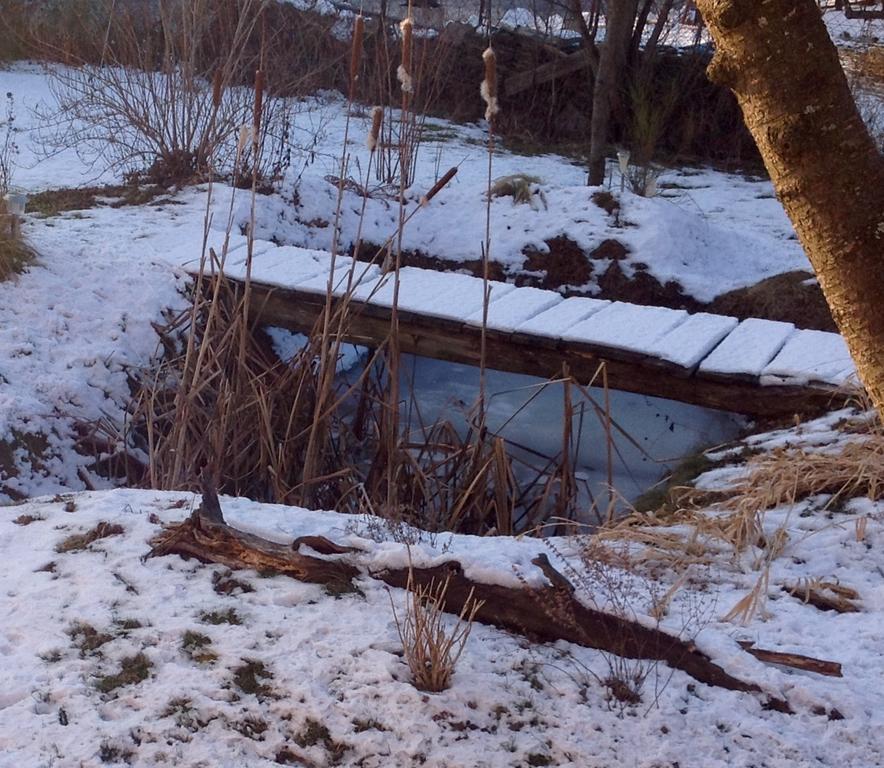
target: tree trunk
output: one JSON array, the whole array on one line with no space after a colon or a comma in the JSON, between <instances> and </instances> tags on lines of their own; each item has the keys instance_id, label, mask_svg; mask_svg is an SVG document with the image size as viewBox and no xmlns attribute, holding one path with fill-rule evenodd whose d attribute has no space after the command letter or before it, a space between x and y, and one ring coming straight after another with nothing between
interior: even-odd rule
<instances>
[{"instance_id":1,"label":"tree trunk","mask_svg":"<svg viewBox=\"0 0 884 768\"><path fill-rule=\"evenodd\" d=\"M880 414L884 414L884 185L884 159L864 126L815 0L697 0L718 48L709 70L710 79L733 89L782 203L813 266L836 323L846 341L863 382Z\"/></svg>"},{"instance_id":2,"label":"tree trunk","mask_svg":"<svg viewBox=\"0 0 884 768\"><path fill-rule=\"evenodd\" d=\"M603 184L605 176L605 162L608 151L611 112L615 100L619 95L625 75L626 62L638 0L609 0L606 18L606 29L594 89L591 122L589 169L588 183L592 186Z\"/></svg>"}]
</instances>

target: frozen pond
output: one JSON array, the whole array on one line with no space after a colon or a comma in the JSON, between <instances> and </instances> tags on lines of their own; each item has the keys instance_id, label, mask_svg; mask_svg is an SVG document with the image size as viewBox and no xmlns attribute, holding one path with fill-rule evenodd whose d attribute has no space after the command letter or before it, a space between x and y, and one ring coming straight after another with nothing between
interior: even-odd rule
<instances>
[{"instance_id":1,"label":"frozen pond","mask_svg":"<svg viewBox=\"0 0 884 768\"><path fill-rule=\"evenodd\" d=\"M629 502L634 500L697 450L733 440L746 422L740 416L663 399L610 390L609 397L613 444L611 474L615 491ZM534 465L544 463L542 457L554 457L562 451L564 407L564 385L524 375L489 371L486 378L488 394L487 422L489 429L501 435ZM424 423L446 418L456 425L464 423L463 415L475 404L479 391L479 368L404 355L401 374L403 398L413 389ZM590 392L601 412L576 388L571 386L574 465L585 487L603 508L608 498L608 444L604 422L605 392L595 387Z\"/></svg>"}]
</instances>

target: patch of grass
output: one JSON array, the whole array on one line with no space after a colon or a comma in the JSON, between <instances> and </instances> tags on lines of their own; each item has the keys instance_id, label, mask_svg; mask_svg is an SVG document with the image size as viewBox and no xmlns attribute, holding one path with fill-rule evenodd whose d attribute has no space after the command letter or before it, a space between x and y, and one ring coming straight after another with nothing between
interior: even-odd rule
<instances>
[{"instance_id":1,"label":"patch of grass","mask_svg":"<svg viewBox=\"0 0 884 768\"><path fill-rule=\"evenodd\" d=\"M282 747L276 754L274 760L277 764L288 765L295 765L300 766L304 764L302 757L287 747Z\"/></svg>"},{"instance_id":2,"label":"patch of grass","mask_svg":"<svg viewBox=\"0 0 884 768\"><path fill-rule=\"evenodd\" d=\"M40 654L40 659L47 663L56 663L60 661L63 657L62 652L58 649L53 649L47 652Z\"/></svg>"},{"instance_id":3,"label":"patch of grass","mask_svg":"<svg viewBox=\"0 0 884 768\"><path fill-rule=\"evenodd\" d=\"M4 281L16 274L20 274L34 259L35 253L30 247L20 236L11 234L5 229L6 223L0 220L0 261L0 282Z\"/></svg>"},{"instance_id":4,"label":"patch of grass","mask_svg":"<svg viewBox=\"0 0 884 768\"><path fill-rule=\"evenodd\" d=\"M539 753L532 753L527 756L527 765L532 767L547 766L552 765L552 759L547 755Z\"/></svg>"},{"instance_id":5,"label":"patch of grass","mask_svg":"<svg viewBox=\"0 0 884 768\"><path fill-rule=\"evenodd\" d=\"M604 190L595 191L591 196L591 201L598 207L605 211L608 215L612 215L618 212L621 206L619 201L610 191Z\"/></svg>"},{"instance_id":6,"label":"patch of grass","mask_svg":"<svg viewBox=\"0 0 884 768\"><path fill-rule=\"evenodd\" d=\"M323 589L328 596L338 599L346 595L354 594L360 597L365 597L364 593L352 580L346 579L334 579L323 585Z\"/></svg>"},{"instance_id":7,"label":"patch of grass","mask_svg":"<svg viewBox=\"0 0 884 768\"><path fill-rule=\"evenodd\" d=\"M54 548L57 553L66 553L83 550L87 548L95 541L115 535L123 534L125 530L121 525L101 521L92 529L83 534L75 534L68 537Z\"/></svg>"},{"instance_id":8,"label":"patch of grass","mask_svg":"<svg viewBox=\"0 0 884 768\"><path fill-rule=\"evenodd\" d=\"M114 185L71 188L62 188L40 192L29 197L26 212L45 218L57 216L67 212L86 210L98 207L110 207L114 208L143 205L152 201L168 191L160 186Z\"/></svg>"},{"instance_id":9,"label":"patch of grass","mask_svg":"<svg viewBox=\"0 0 884 768\"><path fill-rule=\"evenodd\" d=\"M371 730L384 731L390 730L374 718L364 719L357 718L353 720L354 733L361 733Z\"/></svg>"},{"instance_id":10,"label":"patch of grass","mask_svg":"<svg viewBox=\"0 0 884 768\"><path fill-rule=\"evenodd\" d=\"M260 718L252 716L248 716L238 721L232 721L230 724L232 728L247 738L254 740L261 740L263 734L268 728L267 722Z\"/></svg>"},{"instance_id":11,"label":"patch of grass","mask_svg":"<svg viewBox=\"0 0 884 768\"><path fill-rule=\"evenodd\" d=\"M193 661L197 663L210 663L218 659L218 654L209 648L212 642L211 638L204 634L189 630L184 633L182 640L182 651Z\"/></svg>"},{"instance_id":12,"label":"patch of grass","mask_svg":"<svg viewBox=\"0 0 884 768\"><path fill-rule=\"evenodd\" d=\"M347 745L334 740L326 726L313 718L308 718L300 732L294 736L295 743L304 748L321 744L328 754L332 763L337 763L348 749Z\"/></svg>"},{"instance_id":13,"label":"patch of grass","mask_svg":"<svg viewBox=\"0 0 884 768\"><path fill-rule=\"evenodd\" d=\"M227 570L225 573L217 572L213 574L213 589L218 594L228 595L249 593L254 591L254 588L247 582L234 578L231 571Z\"/></svg>"},{"instance_id":14,"label":"patch of grass","mask_svg":"<svg viewBox=\"0 0 884 768\"><path fill-rule=\"evenodd\" d=\"M139 620L132 618L124 618L122 619L117 619L113 622L123 633L143 627L143 625Z\"/></svg>"},{"instance_id":15,"label":"patch of grass","mask_svg":"<svg viewBox=\"0 0 884 768\"><path fill-rule=\"evenodd\" d=\"M192 705L191 699L184 697L178 697L171 699L160 715L161 718L169 717L173 717L177 727L181 728L191 733L194 733L203 728L208 724L209 720L204 720L198 716L195 709Z\"/></svg>"},{"instance_id":16,"label":"patch of grass","mask_svg":"<svg viewBox=\"0 0 884 768\"><path fill-rule=\"evenodd\" d=\"M110 693L118 688L139 683L147 679L152 665L150 660L143 652L136 655L124 658L120 664L120 669L117 673L100 677L97 681L95 686L101 693Z\"/></svg>"},{"instance_id":17,"label":"patch of grass","mask_svg":"<svg viewBox=\"0 0 884 768\"><path fill-rule=\"evenodd\" d=\"M515 204L530 204L537 193L543 200L543 194L534 188L543 181L538 177L526 174L513 174L495 179L490 188L491 197L512 197Z\"/></svg>"},{"instance_id":18,"label":"patch of grass","mask_svg":"<svg viewBox=\"0 0 884 768\"><path fill-rule=\"evenodd\" d=\"M81 656L94 653L102 646L113 639L111 635L100 632L91 625L84 622L76 622L67 630L67 634L71 637L74 644L79 650Z\"/></svg>"},{"instance_id":19,"label":"patch of grass","mask_svg":"<svg viewBox=\"0 0 884 768\"><path fill-rule=\"evenodd\" d=\"M46 470L45 463L50 451L49 442L47 436L39 432L31 433L12 428L9 439L0 439L0 477L15 478L19 477L19 466L23 464L29 464L32 469L38 471ZM27 497L15 488L7 485L0 481L0 492L4 493L15 501L24 501ZM7 383L0 374L0 385Z\"/></svg>"},{"instance_id":20,"label":"patch of grass","mask_svg":"<svg viewBox=\"0 0 884 768\"><path fill-rule=\"evenodd\" d=\"M13 520L13 523L22 526L26 526L38 521L45 519L39 516L32 515L28 514L23 514Z\"/></svg>"},{"instance_id":21,"label":"patch of grass","mask_svg":"<svg viewBox=\"0 0 884 768\"><path fill-rule=\"evenodd\" d=\"M102 762L107 764L124 762L128 764L134 756L133 751L120 745L114 744L108 741L103 741L99 748L99 757Z\"/></svg>"},{"instance_id":22,"label":"patch of grass","mask_svg":"<svg viewBox=\"0 0 884 768\"><path fill-rule=\"evenodd\" d=\"M438 124L430 122L425 122L421 129L422 137L423 141L432 142L434 141L439 142L456 140L459 134L451 128Z\"/></svg>"},{"instance_id":23,"label":"patch of grass","mask_svg":"<svg viewBox=\"0 0 884 768\"><path fill-rule=\"evenodd\" d=\"M202 622L207 624L216 625L226 624L233 625L242 625L242 619L232 607L225 611L220 611L202 612L199 617Z\"/></svg>"},{"instance_id":24,"label":"patch of grass","mask_svg":"<svg viewBox=\"0 0 884 768\"><path fill-rule=\"evenodd\" d=\"M254 695L260 698L273 696L273 689L261 680L273 680L273 675L262 661L251 659L243 659L243 664L233 670L234 674L233 682L243 693Z\"/></svg>"},{"instance_id":25,"label":"patch of grass","mask_svg":"<svg viewBox=\"0 0 884 768\"><path fill-rule=\"evenodd\" d=\"M689 485L701 475L718 465L701 452L685 459L667 478L643 493L636 501L634 505L635 510L639 513L669 511L673 508L675 500L673 494L675 490Z\"/></svg>"}]
</instances>

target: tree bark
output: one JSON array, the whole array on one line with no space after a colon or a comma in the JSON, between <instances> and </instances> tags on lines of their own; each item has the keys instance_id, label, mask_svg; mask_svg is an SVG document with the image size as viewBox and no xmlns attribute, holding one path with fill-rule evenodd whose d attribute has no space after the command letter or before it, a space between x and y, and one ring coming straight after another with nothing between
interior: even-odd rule
<instances>
[{"instance_id":1,"label":"tree bark","mask_svg":"<svg viewBox=\"0 0 884 768\"><path fill-rule=\"evenodd\" d=\"M782 203L813 266L836 323L848 345L860 377L879 413L884 414L884 187L884 159L863 123L815 0L697 0L718 48L709 69L710 79L733 89Z\"/></svg>"},{"instance_id":2,"label":"tree bark","mask_svg":"<svg viewBox=\"0 0 884 768\"><path fill-rule=\"evenodd\" d=\"M638 0L609 0L606 18L606 31L594 87L590 132L590 148L588 182L592 187L604 183L606 157L608 153L611 114L615 100L619 97L625 75L627 57Z\"/></svg>"}]
</instances>

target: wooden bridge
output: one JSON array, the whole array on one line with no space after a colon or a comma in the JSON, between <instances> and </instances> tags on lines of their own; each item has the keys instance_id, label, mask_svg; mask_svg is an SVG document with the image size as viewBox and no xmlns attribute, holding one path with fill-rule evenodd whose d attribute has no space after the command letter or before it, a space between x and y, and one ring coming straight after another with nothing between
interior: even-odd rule
<instances>
[{"instance_id":1,"label":"wooden bridge","mask_svg":"<svg viewBox=\"0 0 884 768\"><path fill-rule=\"evenodd\" d=\"M558 292L491 281L486 336L486 361L489 368L549 378L561 375L565 363L572 377L585 384L594 378L600 362L605 361L609 387L754 416L777 416L816 411L843 403L847 387L855 382L855 368L841 335L813 330L799 330L789 323L755 319L738 320L732 317L580 297L563 298ZM483 309L483 280L472 276L407 267L400 270L399 315L400 351L460 363L479 364ZM252 303L258 322L304 332L311 330L324 307L331 258L329 253L256 241L253 248ZM382 275L378 267L338 256L333 281L337 298L343 295L351 271L358 283L351 298L352 317L346 341L376 348L389 335L393 294L393 275ZM233 243L225 264L225 275L236 282L245 279L245 239Z\"/></svg>"}]
</instances>

